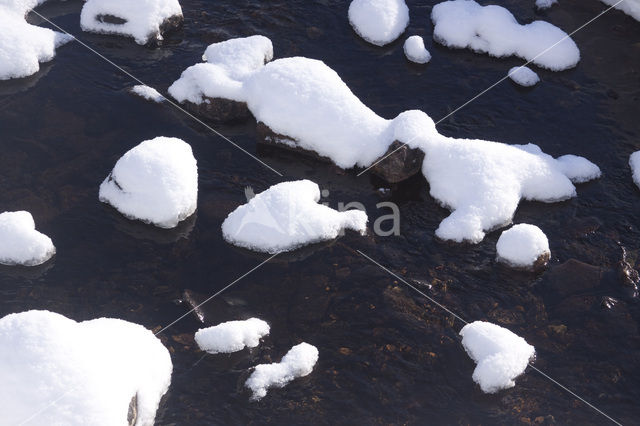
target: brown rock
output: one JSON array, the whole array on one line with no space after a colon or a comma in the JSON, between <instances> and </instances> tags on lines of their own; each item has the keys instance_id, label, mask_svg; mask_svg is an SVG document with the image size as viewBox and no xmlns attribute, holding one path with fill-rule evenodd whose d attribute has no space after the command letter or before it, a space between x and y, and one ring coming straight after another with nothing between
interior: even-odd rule
<instances>
[{"instance_id":1,"label":"brown rock","mask_svg":"<svg viewBox=\"0 0 640 426\"><path fill-rule=\"evenodd\" d=\"M419 173L421 169L425 154L418 148L413 149L398 141L394 141L390 146L385 154L380 158L384 159L371 168L372 173L390 183L397 183L405 180Z\"/></svg>"},{"instance_id":2,"label":"brown rock","mask_svg":"<svg viewBox=\"0 0 640 426\"><path fill-rule=\"evenodd\" d=\"M248 119L251 115L246 103L222 98L213 98L205 97L203 103L197 104L187 101L184 102L180 105L189 112L205 120L219 123L223 123L243 120Z\"/></svg>"}]
</instances>

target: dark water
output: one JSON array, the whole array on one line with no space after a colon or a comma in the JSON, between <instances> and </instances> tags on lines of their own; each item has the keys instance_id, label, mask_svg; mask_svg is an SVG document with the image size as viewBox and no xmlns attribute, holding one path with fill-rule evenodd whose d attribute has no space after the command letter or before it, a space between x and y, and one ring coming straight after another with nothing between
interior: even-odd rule
<instances>
[{"instance_id":1,"label":"dark water","mask_svg":"<svg viewBox=\"0 0 640 426\"><path fill-rule=\"evenodd\" d=\"M361 237L349 234L331 245L309 248L302 256L276 258L206 305L209 324L257 315L271 323L272 333L259 348L228 356L206 356L195 349L191 336L201 325L190 315L160 335L173 354L174 372L171 388L159 412L157 424L406 424L510 424L514 423L605 424L607 420L529 368L515 388L485 396L471 380L474 365L456 339L461 324L356 253L360 249L468 320L485 319L508 327L537 348L536 366L624 424L637 423L640 393L640 308L613 271L625 246L634 264L640 248L640 191L633 185L627 163L630 152L640 149L640 23L614 10L574 36L583 56L577 68L559 73L537 70L543 82L530 91L506 81L438 126L443 134L518 143L535 142L553 156L571 153L588 157L603 169L603 178L578 188L579 197L559 204L522 203L514 221L538 224L549 236L553 258L549 269L541 275L511 272L494 263L496 231L478 245L451 245L435 240L434 231L448 213L428 196L428 185L421 177L402 184L385 197L379 194L380 181L281 152L258 153L262 159L286 175L283 179L172 108L146 102L127 93L131 80L77 44L69 44L33 78L0 83L0 210L30 210L40 230L53 238L59 253L46 265L32 269L0 268L0 315L31 309L49 309L78 320L104 316L123 318L158 330L187 311L175 302L187 288L204 299L267 258L231 247L222 240L220 226L227 213L244 201L243 188L250 185L258 192L282 180L309 178L330 190L329 203L361 201L373 219L389 212L377 210L374 204L389 198L401 207L401 237ZM371 47L355 36L346 20L348 1L182 0L186 26L154 51L125 39L81 33L79 26L80 1L52 2L40 11L152 86L165 90L186 67L198 61L208 43L260 33L273 39L276 57L299 55L325 60L366 104L388 119L407 109L420 108L437 120L489 86L522 61L449 50L433 44L429 14L434 1L407 1L413 18L406 35L422 34L434 60L426 66L409 65L402 53L402 39L385 48ZM200 168L199 207L196 217L171 232L128 221L96 198L99 185L121 154L142 141L159 135L179 137L191 143ZM320 359L313 373L253 404L243 386L251 365L278 360L291 346L304 340L320 348ZM571 32L605 8L597 0L564 0L545 13L535 13L532 0L502 1L522 23L543 18ZM250 152L256 152L254 122L216 128ZM571 258L593 265L599 269L558 267ZM605 295L620 301L613 309L600 308Z\"/></svg>"}]
</instances>

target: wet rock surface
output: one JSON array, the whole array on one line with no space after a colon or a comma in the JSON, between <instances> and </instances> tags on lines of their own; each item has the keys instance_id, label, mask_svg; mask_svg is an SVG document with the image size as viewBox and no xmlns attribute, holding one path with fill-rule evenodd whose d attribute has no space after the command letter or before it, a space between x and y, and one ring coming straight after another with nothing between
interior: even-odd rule
<instances>
[{"instance_id":1,"label":"wet rock surface","mask_svg":"<svg viewBox=\"0 0 640 426\"><path fill-rule=\"evenodd\" d=\"M373 164L375 164L369 171L389 183L399 183L421 172L422 163L425 155L420 149L415 148L411 148L398 141L394 141L384 155Z\"/></svg>"},{"instance_id":2,"label":"wet rock surface","mask_svg":"<svg viewBox=\"0 0 640 426\"><path fill-rule=\"evenodd\" d=\"M179 104L189 112L199 118L214 123L226 123L245 120L252 116L246 103L231 100L223 98L216 98L204 97L202 102L198 104L187 101Z\"/></svg>"}]
</instances>

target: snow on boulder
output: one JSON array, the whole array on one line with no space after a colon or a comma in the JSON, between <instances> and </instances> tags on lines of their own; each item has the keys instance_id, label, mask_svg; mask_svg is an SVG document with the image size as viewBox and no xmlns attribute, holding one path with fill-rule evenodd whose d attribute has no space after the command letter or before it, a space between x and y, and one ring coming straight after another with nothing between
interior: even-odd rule
<instances>
[{"instance_id":1,"label":"snow on boulder","mask_svg":"<svg viewBox=\"0 0 640 426\"><path fill-rule=\"evenodd\" d=\"M557 3L557 0L536 0L535 3L536 8L540 10L548 9L549 8L553 5Z\"/></svg>"},{"instance_id":2,"label":"snow on boulder","mask_svg":"<svg viewBox=\"0 0 640 426\"><path fill-rule=\"evenodd\" d=\"M40 70L39 63L51 61L55 56L56 48L72 40L71 36L45 28L29 24L25 18L26 14L45 0L20 0L8 1L0 1L0 80L26 77L34 74Z\"/></svg>"},{"instance_id":3,"label":"snow on boulder","mask_svg":"<svg viewBox=\"0 0 640 426\"><path fill-rule=\"evenodd\" d=\"M511 13L505 8L495 5L482 6L472 0L454 0L441 3L433 7L431 17L434 24L434 40L450 48L469 48L477 52L487 53L495 57L518 56L541 67L556 71L564 70L576 66L580 58L580 52L573 40L562 30L548 22L537 21L524 25L519 24Z\"/></svg>"},{"instance_id":4,"label":"snow on boulder","mask_svg":"<svg viewBox=\"0 0 640 426\"><path fill-rule=\"evenodd\" d=\"M637 151L630 155L629 163L632 171L633 182L634 181L636 185L640 188L640 151Z\"/></svg>"},{"instance_id":5,"label":"snow on boulder","mask_svg":"<svg viewBox=\"0 0 640 426\"><path fill-rule=\"evenodd\" d=\"M525 66L518 66L510 69L508 73L509 78L517 84L524 87L532 87L540 81L539 76L533 71L529 68Z\"/></svg>"},{"instance_id":6,"label":"snow on boulder","mask_svg":"<svg viewBox=\"0 0 640 426\"><path fill-rule=\"evenodd\" d=\"M270 328L266 322L256 318L252 318L244 321L231 321L222 323L216 326L198 330L195 334L195 340L201 350L205 351L212 354L238 352L246 347L253 348L258 346L261 338L269 334Z\"/></svg>"},{"instance_id":7,"label":"snow on boulder","mask_svg":"<svg viewBox=\"0 0 640 426\"><path fill-rule=\"evenodd\" d=\"M273 59L273 46L270 39L261 35L248 36L250 37L232 39L212 44L208 46L202 58L205 62L216 65L224 69L230 78L238 80L243 78Z\"/></svg>"},{"instance_id":8,"label":"snow on boulder","mask_svg":"<svg viewBox=\"0 0 640 426\"><path fill-rule=\"evenodd\" d=\"M602 2L619 10L635 19L635 20L640 21L640 1L636 0L626 0L622 1L618 0L601 0Z\"/></svg>"},{"instance_id":9,"label":"snow on boulder","mask_svg":"<svg viewBox=\"0 0 640 426\"><path fill-rule=\"evenodd\" d=\"M502 233L499 238L496 245L498 260L516 268L533 269L539 269L545 266L550 258L550 252L548 240L546 236L541 229L536 226L528 224L517 224Z\"/></svg>"},{"instance_id":10,"label":"snow on boulder","mask_svg":"<svg viewBox=\"0 0 640 426\"><path fill-rule=\"evenodd\" d=\"M198 181L197 164L189 144L177 138L158 137L143 142L126 153L117 162L113 170L100 186L99 197L100 201L110 204L127 217L155 225L162 228L172 228L195 212L197 204Z\"/></svg>"},{"instance_id":11,"label":"snow on boulder","mask_svg":"<svg viewBox=\"0 0 640 426\"><path fill-rule=\"evenodd\" d=\"M0 264L13 265L36 266L48 261L55 253L55 248L51 239L47 236L35 230L35 224L32 216L29 212L23 211L5 212L0 214Z\"/></svg>"},{"instance_id":12,"label":"snow on boulder","mask_svg":"<svg viewBox=\"0 0 640 426\"><path fill-rule=\"evenodd\" d=\"M160 94L157 90L149 86L143 85L136 85L131 88L131 92L145 99L158 103L162 102L165 100L164 96Z\"/></svg>"},{"instance_id":13,"label":"snow on boulder","mask_svg":"<svg viewBox=\"0 0 640 426\"><path fill-rule=\"evenodd\" d=\"M473 374L473 380L480 385L483 392L492 393L515 386L514 380L524 372L529 362L535 356L535 349L522 338L507 329L492 323L480 321L476 321L464 326L460 332L463 347L477 365Z\"/></svg>"},{"instance_id":14,"label":"snow on boulder","mask_svg":"<svg viewBox=\"0 0 640 426\"><path fill-rule=\"evenodd\" d=\"M405 30L409 22L409 10L404 0L353 0L349 6L348 15L350 24L358 35L368 42L378 46L383 46L396 40Z\"/></svg>"},{"instance_id":15,"label":"snow on boulder","mask_svg":"<svg viewBox=\"0 0 640 426\"><path fill-rule=\"evenodd\" d=\"M253 399L256 400L263 398L267 394L267 390L272 387L283 387L296 378L307 376L311 373L318 359L318 352L317 348L309 344L303 342L291 348L287 354L282 359L280 363L262 364L256 366L253 372L244 385L253 392Z\"/></svg>"},{"instance_id":16,"label":"snow on boulder","mask_svg":"<svg viewBox=\"0 0 640 426\"><path fill-rule=\"evenodd\" d=\"M168 30L178 28L183 22L182 8L177 0L86 0L81 12L80 19L81 28L85 31L98 33L124 35L134 38L137 43L142 45L163 40L162 34Z\"/></svg>"},{"instance_id":17,"label":"snow on boulder","mask_svg":"<svg viewBox=\"0 0 640 426\"><path fill-rule=\"evenodd\" d=\"M302 180L276 184L253 198L246 204L239 207L228 215L222 225L223 238L232 244L256 251L271 253L290 251L305 245L337 238L343 230L350 229L365 234L368 219L365 212L358 210L340 212L318 203L321 196L318 184L308 180Z\"/></svg>"},{"instance_id":18,"label":"snow on boulder","mask_svg":"<svg viewBox=\"0 0 640 426\"><path fill-rule=\"evenodd\" d=\"M2 381L0 396L3 408L0 412L0 424L28 424L59 425L152 425L162 396L171 384L172 362L168 351L152 333L142 326L117 319L102 318L83 322L77 322L56 313L44 311L30 311L6 316L0 320L0 374Z\"/></svg>"},{"instance_id":19,"label":"snow on boulder","mask_svg":"<svg viewBox=\"0 0 640 426\"><path fill-rule=\"evenodd\" d=\"M557 157L557 163L564 174L574 183L584 183L600 177L601 173L600 169L594 164L583 157L570 154Z\"/></svg>"},{"instance_id":20,"label":"snow on boulder","mask_svg":"<svg viewBox=\"0 0 640 426\"><path fill-rule=\"evenodd\" d=\"M429 62L431 58L431 54L426 48L424 44L424 40L419 36L415 35L407 38L404 44L404 52L408 60L420 64L424 64Z\"/></svg>"}]
</instances>

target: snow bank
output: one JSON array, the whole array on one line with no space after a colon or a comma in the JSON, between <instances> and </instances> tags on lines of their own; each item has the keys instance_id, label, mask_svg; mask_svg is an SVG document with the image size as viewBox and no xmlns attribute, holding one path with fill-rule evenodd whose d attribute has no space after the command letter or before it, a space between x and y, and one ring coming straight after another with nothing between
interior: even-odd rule
<instances>
[{"instance_id":1,"label":"snow bank","mask_svg":"<svg viewBox=\"0 0 640 426\"><path fill-rule=\"evenodd\" d=\"M127 425L129 405L135 395L137 404L137 425L152 425L161 398L170 386L172 367L169 352L150 331L139 325L116 319L102 318L78 323L61 315L45 311L29 311L0 318L0 375L2 382L0 393L3 408L0 412L0 424L21 424L42 410L33 420L33 424Z\"/></svg>"},{"instance_id":2,"label":"snow bank","mask_svg":"<svg viewBox=\"0 0 640 426\"><path fill-rule=\"evenodd\" d=\"M632 176L634 181L639 188L640 188L640 151L637 151L630 155L629 163L632 171Z\"/></svg>"},{"instance_id":3,"label":"snow bank","mask_svg":"<svg viewBox=\"0 0 640 426\"><path fill-rule=\"evenodd\" d=\"M514 67L509 70L508 75L515 83L521 86L526 87L530 87L535 85L540 81L539 76L533 71L529 68L524 66L520 66L518 67Z\"/></svg>"},{"instance_id":4,"label":"snow bank","mask_svg":"<svg viewBox=\"0 0 640 426\"><path fill-rule=\"evenodd\" d=\"M463 338L462 343L467 353L477 364L473 374L473 380L480 385L483 392L488 393L494 393L500 390L515 386L514 379L524 372L530 360L535 355L535 349L523 339L507 329L488 322L477 321L464 326L460 333Z\"/></svg>"},{"instance_id":5,"label":"snow bank","mask_svg":"<svg viewBox=\"0 0 640 426\"><path fill-rule=\"evenodd\" d=\"M537 9L542 10L550 8L553 5L557 3L557 0L536 0L535 3Z\"/></svg>"},{"instance_id":6,"label":"snow bank","mask_svg":"<svg viewBox=\"0 0 640 426\"><path fill-rule=\"evenodd\" d=\"M280 363L264 364L258 365L244 385L253 391L253 399L260 399L266 395L269 387L283 387L296 378L306 376L310 374L318 359L318 352L317 348L309 344L303 342L293 347L289 351L282 359Z\"/></svg>"},{"instance_id":7,"label":"snow bank","mask_svg":"<svg viewBox=\"0 0 640 426\"><path fill-rule=\"evenodd\" d=\"M240 351L246 347L253 348L258 346L260 339L269 334L270 328L266 322L256 318L252 318L244 321L231 321L222 323L216 326L198 330L195 334L195 340L201 350L214 354L221 353L230 353Z\"/></svg>"},{"instance_id":8,"label":"snow bank","mask_svg":"<svg viewBox=\"0 0 640 426\"><path fill-rule=\"evenodd\" d=\"M404 0L353 0L349 6L348 15L350 24L358 35L370 43L379 46L383 46L396 40L405 30L409 22L409 10Z\"/></svg>"},{"instance_id":9,"label":"snow bank","mask_svg":"<svg viewBox=\"0 0 640 426\"><path fill-rule=\"evenodd\" d=\"M35 224L32 216L29 212L23 211L16 212L5 212L0 214L0 264L33 266L42 264L51 258L55 253L55 247L49 237L35 230Z\"/></svg>"},{"instance_id":10,"label":"snow bank","mask_svg":"<svg viewBox=\"0 0 640 426\"><path fill-rule=\"evenodd\" d=\"M87 0L82 9L80 19L81 28L85 31L108 34L115 34L133 37L137 43L143 45L154 39L162 41L161 28L162 24L169 18L182 17L182 10L177 0Z\"/></svg>"},{"instance_id":11,"label":"snow bank","mask_svg":"<svg viewBox=\"0 0 640 426\"><path fill-rule=\"evenodd\" d=\"M198 182L197 163L188 144L177 138L158 137L143 142L129 151L118 160L113 170L100 186L99 197L101 201L110 204L127 217L156 225L162 228L172 228L195 212L197 205Z\"/></svg>"},{"instance_id":12,"label":"snow bank","mask_svg":"<svg viewBox=\"0 0 640 426\"><path fill-rule=\"evenodd\" d=\"M420 36L415 35L408 37L404 44L404 52L408 60L416 63L423 64L427 63L431 60L431 55L429 51L425 48L424 41Z\"/></svg>"},{"instance_id":13,"label":"snow bank","mask_svg":"<svg viewBox=\"0 0 640 426\"><path fill-rule=\"evenodd\" d=\"M549 23L542 21L537 21L521 26L509 11L503 7L494 5L482 6L472 0L454 0L441 3L433 7L431 17L434 24L434 40L450 48L467 48L499 57L515 55L542 67L555 71L564 70L576 66L580 58L579 49L573 41L564 31Z\"/></svg>"},{"instance_id":14,"label":"snow bank","mask_svg":"<svg viewBox=\"0 0 640 426\"><path fill-rule=\"evenodd\" d=\"M318 203L321 196L318 185L308 180L301 180L276 184L253 198L246 204L239 207L228 215L222 225L222 230L225 240L235 245L257 251L272 253L290 251L305 245L333 239L339 236L340 232L349 229L365 234L368 217L365 212L354 210L340 212Z\"/></svg>"},{"instance_id":15,"label":"snow bank","mask_svg":"<svg viewBox=\"0 0 640 426\"><path fill-rule=\"evenodd\" d=\"M165 99L157 90L151 87L144 85L136 85L130 90L135 94L144 98L151 101L159 103L164 101Z\"/></svg>"},{"instance_id":16,"label":"snow bank","mask_svg":"<svg viewBox=\"0 0 640 426\"><path fill-rule=\"evenodd\" d=\"M503 232L499 238L496 245L498 260L516 267L532 267L541 256L550 256L550 252L548 240L546 236L541 229L536 226L528 224L517 224L508 230Z\"/></svg>"},{"instance_id":17,"label":"snow bank","mask_svg":"<svg viewBox=\"0 0 640 426\"><path fill-rule=\"evenodd\" d=\"M632 17L638 21L640 21L640 1L636 0L627 0L620 2L620 0L600 0L604 3L610 6L614 6L614 8L619 10Z\"/></svg>"},{"instance_id":18,"label":"snow bank","mask_svg":"<svg viewBox=\"0 0 640 426\"><path fill-rule=\"evenodd\" d=\"M71 36L45 28L32 25L26 22L25 17L28 12L46 0L5 0L0 3L0 61L0 80L26 77L35 73L40 70L39 63L51 61L55 56L56 48L72 40Z\"/></svg>"}]
</instances>

